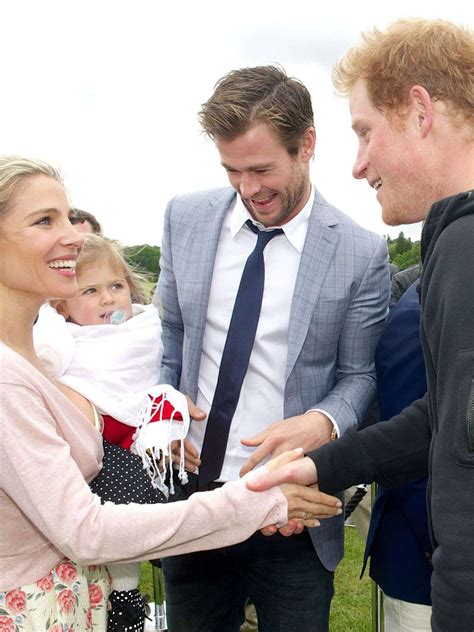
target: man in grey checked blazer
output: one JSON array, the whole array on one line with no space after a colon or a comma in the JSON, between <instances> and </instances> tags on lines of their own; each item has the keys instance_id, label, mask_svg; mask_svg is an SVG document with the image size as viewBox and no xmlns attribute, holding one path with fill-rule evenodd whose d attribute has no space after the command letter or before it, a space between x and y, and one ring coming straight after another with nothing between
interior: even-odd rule
<instances>
[{"instance_id":1,"label":"man in grey checked blazer","mask_svg":"<svg viewBox=\"0 0 474 632\"><path fill-rule=\"evenodd\" d=\"M363 418L375 393L374 352L386 316L389 282L385 240L367 231L325 201L309 180L309 164L314 152L315 138L311 100L305 87L275 66L236 70L222 78L200 115L204 130L214 140L232 187L180 196L172 200L167 207L156 298L162 311L163 351L161 381L177 387L190 398L190 413L194 419L185 452L187 468L193 473L200 464L199 455L226 334L243 265L257 238L244 224L250 217L261 229L280 225L285 231L265 249L265 292L254 346L230 432L222 474L209 488L248 472L269 455L302 446L306 452L340 435ZM343 520L341 516L323 521L311 530L293 524L293 537L284 537L275 527L244 542L228 549L164 559L169 624L171 632L237 632L248 596L256 604L260 632L328 630L329 607L333 592L333 572L343 554ZM192 473L189 486L181 491L186 496L197 487Z\"/></svg>"}]
</instances>

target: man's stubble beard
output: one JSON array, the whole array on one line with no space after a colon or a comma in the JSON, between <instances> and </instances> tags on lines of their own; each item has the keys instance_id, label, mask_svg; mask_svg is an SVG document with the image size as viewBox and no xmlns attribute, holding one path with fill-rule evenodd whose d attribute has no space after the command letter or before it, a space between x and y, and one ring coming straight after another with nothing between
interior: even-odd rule
<instances>
[{"instance_id":1,"label":"man's stubble beard","mask_svg":"<svg viewBox=\"0 0 474 632\"><path fill-rule=\"evenodd\" d=\"M293 213L295 209L301 202L307 191L309 184L309 178L301 167L298 172L295 167L294 178L289 186L283 192L279 192L278 195L281 202L282 209L278 215L272 221L271 226L280 226L284 224ZM241 196L242 201L252 217L257 221L261 221L254 214L252 206Z\"/></svg>"}]
</instances>

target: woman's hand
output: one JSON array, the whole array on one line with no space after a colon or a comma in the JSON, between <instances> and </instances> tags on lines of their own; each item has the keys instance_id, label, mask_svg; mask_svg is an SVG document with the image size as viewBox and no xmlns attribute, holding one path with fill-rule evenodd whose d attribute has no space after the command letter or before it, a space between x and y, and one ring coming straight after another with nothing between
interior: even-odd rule
<instances>
[{"instance_id":1,"label":"woman's hand","mask_svg":"<svg viewBox=\"0 0 474 632\"><path fill-rule=\"evenodd\" d=\"M288 483L280 485L280 489L286 497L288 502L288 516L289 520L294 520L296 524L302 525L308 527L315 527L320 525L319 519L328 518L342 513L341 502L338 498L320 492L318 486L315 484L309 487Z\"/></svg>"}]
</instances>

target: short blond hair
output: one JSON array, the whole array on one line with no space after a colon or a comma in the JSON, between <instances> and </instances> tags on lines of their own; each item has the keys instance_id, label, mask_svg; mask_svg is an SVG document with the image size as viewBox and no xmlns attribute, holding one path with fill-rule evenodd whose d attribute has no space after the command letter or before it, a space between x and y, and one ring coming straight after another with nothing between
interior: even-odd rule
<instances>
[{"instance_id":1,"label":"short blond hair","mask_svg":"<svg viewBox=\"0 0 474 632\"><path fill-rule=\"evenodd\" d=\"M333 69L333 84L340 94L349 95L358 79L365 79L369 96L374 106L388 115L402 112L409 102L409 90L414 85L420 85L426 89L433 101L443 101L446 106L446 113L456 126L468 125L470 139L474 138L474 34L472 30L443 20L401 19L396 21L384 31L375 28L362 34L362 42L352 48Z\"/></svg>"}]
</instances>

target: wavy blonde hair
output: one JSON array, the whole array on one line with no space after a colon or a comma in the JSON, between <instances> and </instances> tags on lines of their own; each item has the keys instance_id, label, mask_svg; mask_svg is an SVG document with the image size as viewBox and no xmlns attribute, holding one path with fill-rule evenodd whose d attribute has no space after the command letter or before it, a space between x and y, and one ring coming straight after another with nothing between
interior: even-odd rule
<instances>
[{"instance_id":1,"label":"wavy blonde hair","mask_svg":"<svg viewBox=\"0 0 474 632\"><path fill-rule=\"evenodd\" d=\"M365 79L372 104L387 115L401 114L409 102L409 90L414 85L420 85L428 91L432 100L441 101L446 105L446 113L457 127L467 126L469 139L474 139L474 34L472 30L443 20L399 19L384 31L375 28L362 34L362 42L353 47L333 69L333 84L340 94L349 95L358 79Z\"/></svg>"}]
</instances>

